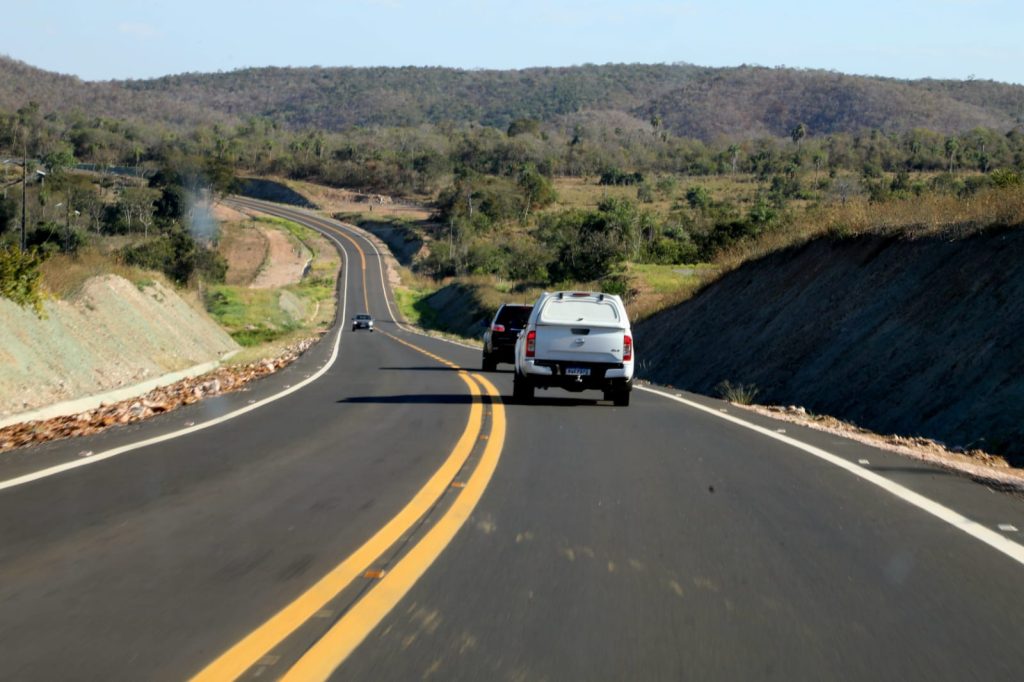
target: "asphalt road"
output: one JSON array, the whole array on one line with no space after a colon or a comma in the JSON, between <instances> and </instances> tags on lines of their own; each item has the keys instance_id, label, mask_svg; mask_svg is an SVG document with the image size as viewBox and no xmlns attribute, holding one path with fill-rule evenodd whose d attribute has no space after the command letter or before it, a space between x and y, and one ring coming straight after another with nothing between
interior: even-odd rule
<instances>
[{"instance_id":1,"label":"asphalt road","mask_svg":"<svg viewBox=\"0 0 1024 682\"><path fill-rule=\"evenodd\" d=\"M413 333L396 324L373 245L357 233L283 207L275 210L331 234L344 252L341 325L291 367L244 390L129 427L0 455L0 680L255 679L440 680L1015 680L1024 679L1024 532L1024 501L969 480L840 438L747 414L718 401L685 394L690 404L638 389L629 408L615 408L594 393L539 392L536 405L510 405L511 373L479 373L479 351ZM344 321L367 308L377 319L378 332L351 332ZM188 432L129 450L132 444L182 431Z\"/></svg>"}]
</instances>

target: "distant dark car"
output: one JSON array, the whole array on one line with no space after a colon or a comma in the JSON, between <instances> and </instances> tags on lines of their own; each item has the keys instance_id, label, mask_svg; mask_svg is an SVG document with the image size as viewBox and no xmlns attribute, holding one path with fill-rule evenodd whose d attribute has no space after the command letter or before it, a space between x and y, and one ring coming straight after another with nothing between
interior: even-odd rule
<instances>
[{"instance_id":1,"label":"distant dark car","mask_svg":"<svg viewBox=\"0 0 1024 682\"><path fill-rule=\"evenodd\" d=\"M513 363L515 343L520 331L525 327L533 307L527 304L516 304L506 303L500 307L484 334L482 365L483 371L494 371L498 362Z\"/></svg>"},{"instance_id":2,"label":"distant dark car","mask_svg":"<svg viewBox=\"0 0 1024 682\"><path fill-rule=\"evenodd\" d=\"M352 318L352 330L354 331L358 329L366 329L370 331L374 331L374 322L372 317L368 314L358 314Z\"/></svg>"}]
</instances>

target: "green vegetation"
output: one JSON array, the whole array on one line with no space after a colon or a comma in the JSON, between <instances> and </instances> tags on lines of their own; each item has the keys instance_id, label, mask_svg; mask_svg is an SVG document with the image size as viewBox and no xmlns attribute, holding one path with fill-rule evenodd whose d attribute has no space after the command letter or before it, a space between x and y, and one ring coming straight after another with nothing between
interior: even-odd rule
<instances>
[{"instance_id":1,"label":"green vegetation","mask_svg":"<svg viewBox=\"0 0 1024 682\"><path fill-rule=\"evenodd\" d=\"M0 246L0 296L8 299L23 307L32 307L38 315L42 315L42 294L40 286L40 271L41 257L37 250L22 252L17 246Z\"/></svg>"},{"instance_id":2,"label":"green vegetation","mask_svg":"<svg viewBox=\"0 0 1024 682\"><path fill-rule=\"evenodd\" d=\"M286 341L310 333L333 317L335 282L339 262L336 252L320 248L316 233L293 222L277 218L261 217L257 221L287 231L301 241L314 255L309 272L298 283L279 288L255 289L245 285L236 286L220 284L208 287L204 294L204 302L208 311L231 335L240 345L250 347L277 341Z\"/></svg>"},{"instance_id":3,"label":"green vegetation","mask_svg":"<svg viewBox=\"0 0 1024 682\"><path fill-rule=\"evenodd\" d=\"M434 291L427 289L419 289L407 287L402 287L395 291L398 307L403 318L411 324L428 329L437 329L439 325L437 319L437 312L425 301Z\"/></svg>"},{"instance_id":4,"label":"green vegetation","mask_svg":"<svg viewBox=\"0 0 1024 682\"><path fill-rule=\"evenodd\" d=\"M148 269L161 271L170 279L180 285L187 284L193 276L197 276L208 282L223 282L228 265L221 256L211 249L203 248L184 230L178 229L145 242L125 249L123 257L126 264Z\"/></svg>"},{"instance_id":5,"label":"green vegetation","mask_svg":"<svg viewBox=\"0 0 1024 682\"><path fill-rule=\"evenodd\" d=\"M666 273L701 262L722 267L823 233L838 236L873 230L913 233L930 230L965 231L1020 225L1021 176L1024 172L1023 87L988 82L902 81L787 69L707 69L686 65L612 65L499 72L440 69L248 69L225 74L192 74L129 83L85 84L0 58L0 72L37 96L38 103L10 99L9 90L0 94L0 152L41 162L52 172L45 186L32 185L28 205L31 238L42 252L75 255L99 237L115 243L125 262L159 269L179 285L216 284L224 274L194 209L197 197L231 191L235 175L304 181L425 202L435 219L408 229L429 251L408 265L430 283L404 295L408 315L424 318L440 299L427 291L485 288L499 296L568 285L620 292L640 315L685 297L710 276L702 271L676 284ZM0 226L9 229L20 207L17 199L0 205ZM78 160L100 173L87 178L68 171ZM121 164L129 171L104 172Z\"/></svg>"},{"instance_id":6,"label":"green vegetation","mask_svg":"<svg viewBox=\"0 0 1024 682\"><path fill-rule=\"evenodd\" d=\"M788 140L801 122L808 136L875 128L889 131L928 127L947 133L983 126L1010 129L1020 115L1021 87L989 81L901 80L843 75L830 71L759 67L709 68L686 64L612 64L508 71L437 68L248 68L225 73L195 73L123 82L91 83L37 69L10 59L0 59L0 77L11 85L0 92L0 109L14 110L30 97L49 110L61 107L113 121L159 121L187 134L197 127L236 124L247 116L266 116L273 125L310 132L309 155L318 156L317 131L334 132L355 128L415 128L426 125L474 123L496 129L508 137L527 138L546 132L546 124L565 118L567 129L590 116L619 115L623 135L640 124L651 137L664 133L706 140L724 135L743 140L764 133Z\"/></svg>"}]
</instances>

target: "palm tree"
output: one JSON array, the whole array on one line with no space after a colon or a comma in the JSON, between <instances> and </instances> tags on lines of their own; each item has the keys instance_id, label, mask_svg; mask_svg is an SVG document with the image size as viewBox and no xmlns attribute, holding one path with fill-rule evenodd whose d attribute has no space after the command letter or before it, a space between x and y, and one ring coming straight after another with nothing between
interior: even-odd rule
<instances>
[{"instance_id":1,"label":"palm tree","mask_svg":"<svg viewBox=\"0 0 1024 682\"><path fill-rule=\"evenodd\" d=\"M801 122L796 125L791 131L790 135L799 150L801 140L807 135L807 129L805 124Z\"/></svg>"}]
</instances>

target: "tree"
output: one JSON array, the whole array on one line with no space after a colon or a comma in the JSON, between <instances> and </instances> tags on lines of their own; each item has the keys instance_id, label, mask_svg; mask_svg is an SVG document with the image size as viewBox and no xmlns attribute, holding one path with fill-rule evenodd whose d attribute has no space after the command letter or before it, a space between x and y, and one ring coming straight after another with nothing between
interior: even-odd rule
<instances>
[{"instance_id":1,"label":"tree","mask_svg":"<svg viewBox=\"0 0 1024 682\"><path fill-rule=\"evenodd\" d=\"M132 229L133 221L137 221L144 227L144 236L149 237L148 231L153 222L155 208L154 203L158 195L157 191L150 188L140 187L131 187L125 189L122 193L118 203L118 209L129 233Z\"/></svg>"},{"instance_id":2,"label":"tree","mask_svg":"<svg viewBox=\"0 0 1024 682\"><path fill-rule=\"evenodd\" d=\"M650 123L653 129L654 133L656 136L661 127L663 122L662 117L656 113L652 113L650 119Z\"/></svg>"},{"instance_id":3,"label":"tree","mask_svg":"<svg viewBox=\"0 0 1024 682\"><path fill-rule=\"evenodd\" d=\"M519 135L528 134L538 135L540 131L540 121L529 118L517 118L510 123L507 130L507 136L511 138Z\"/></svg>"},{"instance_id":4,"label":"tree","mask_svg":"<svg viewBox=\"0 0 1024 682\"><path fill-rule=\"evenodd\" d=\"M205 167L206 179L216 195L225 195L231 193L236 183L234 168L230 162L222 158L213 157L207 160Z\"/></svg>"},{"instance_id":5,"label":"tree","mask_svg":"<svg viewBox=\"0 0 1024 682\"><path fill-rule=\"evenodd\" d=\"M731 171L734 175L737 171L737 166L740 149L740 145L734 143L729 145L728 149L731 159Z\"/></svg>"},{"instance_id":6,"label":"tree","mask_svg":"<svg viewBox=\"0 0 1024 682\"><path fill-rule=\"evenodd\" d=\"M155 202L155 210L157 217L172 221L179 221L184 217L187 211L188 203L188 198L186 190L180 185L176 184L171 184L162 188L161 195Z\"/></svg>"},{"instance_id":7,"label":"tree","mask_svg":"<svg viewBox=\"0 0 1024 682\"><path fill-rule=\"evenodd\" d=\"M525 223L531 210L547 206L557 201L557 194L551 181L539 172L533 164L527 164L520 172L517 183L523 195L523 206L522 219Z\"/></svg>"},{"instance_id":8,"label":"tree","mask_svg":"<svg viewBox=\"0 0 1024 682\"><path fill-rule=\"evenodd\" d=\"M68 169L74 166L76 161L72 148L67 143L62 143L43 156L42 161L50 176L49 181L57 181L62 180Z\"/></svg>"},{"instance_id":9,"label":"tree","mask_svg":"<svg viewBox=\"0 0 1024 682\"><path fill-rule=\"evenodd\" d=\"M71 202L73 209L81 213L86 218L86 229L93 229L99 233L105 208L102 198L97 188L89 184L75 184L71 190Z\"/></svg>"},{"instance_id":10,"label":"tree","mask_svg":"<svg viewBox=\"0 0 1024 682\"><path fill-rule=\"evenodd\" d=\"M801 141L806 137L807 131L806 125L801 122L796 125L791 131L790 135L797 148L799 149Z\"/></svg>"},{"instance_id":11,"label":"tree","mask_svg":"<svg viewBox=\"0 0 1024 682\"><path fill-rule=\"evenodd\" d=\"M959 140L955 137L948 137L945 142L944 147L945 153L948 160L948 172L953 173L955 166L955 160L960 147Z\"/></svg>"},{"instance_id":12,"label":"tree","mask_svg":"<svg viewBox=\"0 0 1024 682\"><path fill-rule=\"evenodd\" d=\"M4 198L0 198L0 237L4 234L10 226L16 222L17 210L17 203L12 199Z\"/></svg>"},{"instance_id":13,"label":"tree","mask_svg":"<svg viewBox=\"0 0 1024 682\"><path fill-rule=\"evenodd\" d=\"M691 186L686 193L686 198L687 202L692 209L699 210L705 210L710 206L711 200L710 195L704 187L700 186Z\"/></svg>"},{"instance_id":14,"label":"tree","mask_svg":"<svg viewBox=\"0 0 1024 682\"><path fill-rule=\"evenodd\" d=\"M43 293L40 286L41 278L40 266L42 262L42 255L35 249L24 252L12 245L0 245L0 297L6 298L23 307L31 306L39 317L43 317Z\"/></svg>"}]
</instances>

